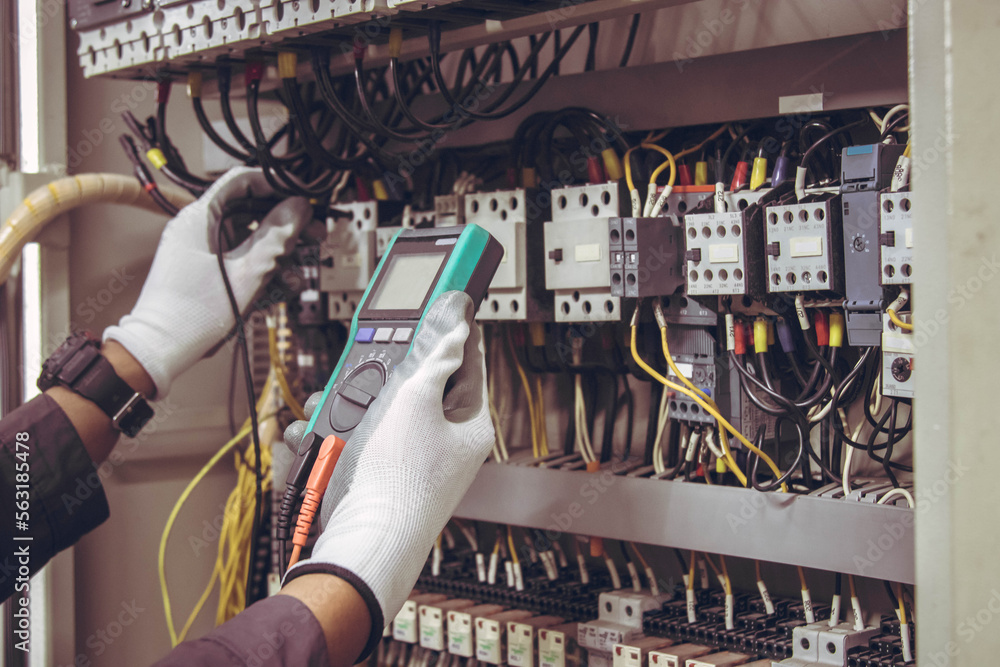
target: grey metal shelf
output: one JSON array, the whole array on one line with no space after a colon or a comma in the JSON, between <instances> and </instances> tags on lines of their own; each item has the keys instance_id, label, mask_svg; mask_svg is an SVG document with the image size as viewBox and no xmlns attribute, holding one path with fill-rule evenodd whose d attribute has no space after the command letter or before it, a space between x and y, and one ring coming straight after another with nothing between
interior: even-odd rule
<instances>
[{"instance_id":1,"label":"grey metal shelf","mask_svg":"<svg viewBox=\"0 0 1000 667\"><path fill-rule=\"evenodd\" d=\"M907 583L915 582L913 510L894 506L780 493L762 493L745 489L619 476L609 471L596 474L490 463L483 466L475 482L454 513L456 517L562 532L603 537L769 561Z\"/></svg>"}]
</instances>

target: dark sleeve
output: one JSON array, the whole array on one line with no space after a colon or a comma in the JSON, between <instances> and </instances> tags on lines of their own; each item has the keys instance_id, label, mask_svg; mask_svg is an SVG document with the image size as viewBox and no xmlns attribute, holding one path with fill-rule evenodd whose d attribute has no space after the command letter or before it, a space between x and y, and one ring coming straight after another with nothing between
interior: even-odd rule
<instances>
[{"instance_id":1,"label":"dark sleeve","mask_svg":"<svg viewBox=\"0 0 1000 667\"><path fill-rule=\"evenodd\" d=\"M67 416L51 397L41 394L0 420L0 537L5 548L0 554L0 602L17 590L24 593L28 576L33 575L58 552L74 544L85 534L105 521L109 512L98 469L91 460L77 432Z\"/></svg>"},{"instance_id":2,"label":"dark sleeve","mask_svg":"<svg viewBox=\"0 0 1000 667\"><path fill-rule=\"evenodd\" d=\"M256 603L232 619L201 638L180 644L153 667L249 667L294 666L324 667L330 664L325 637L319 623L309 609L298 599L285 595L277 595Z\"/></svg>"}]
</instances>

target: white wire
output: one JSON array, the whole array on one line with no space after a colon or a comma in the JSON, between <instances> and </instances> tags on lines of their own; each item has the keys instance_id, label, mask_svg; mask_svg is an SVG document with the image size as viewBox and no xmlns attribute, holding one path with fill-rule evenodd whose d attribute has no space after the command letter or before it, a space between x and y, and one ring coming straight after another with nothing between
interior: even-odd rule
<instances>
[{"instance_id":1,"label":"white wire","mask_svg":"<svg viewBox=\"0 0 1000 667\"><path fill-rule=\"evenodd\" d=\"M915 501L911 493L907 489L901 488L894 488L887 493L879 500L877 504L887 504L888 501L898 496L902 496L906 498L908 504L911 509L915 507Z\"/></svg>"}]
</instances>

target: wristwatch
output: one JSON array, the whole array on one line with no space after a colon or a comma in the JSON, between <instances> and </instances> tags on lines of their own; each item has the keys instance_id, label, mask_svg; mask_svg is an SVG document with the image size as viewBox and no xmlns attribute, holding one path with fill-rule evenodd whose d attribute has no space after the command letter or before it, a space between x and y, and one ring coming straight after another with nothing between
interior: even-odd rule
<instances>
[{"instance_id":1,"label":"wristwatch","mask_svg":"<svg viewBox=\"0 0 1000 667\"><path fill-rule=\"evenodd\" d=\"M44 362L37 386L43 391L57 385L66 387L97 405L110 417L115 428L130 437L135 437L152 417L154 413L143 395L131 388L115 371L112 365L100 352L100 343L85 333L74 333Z\"/></svg>"}]
</instances>

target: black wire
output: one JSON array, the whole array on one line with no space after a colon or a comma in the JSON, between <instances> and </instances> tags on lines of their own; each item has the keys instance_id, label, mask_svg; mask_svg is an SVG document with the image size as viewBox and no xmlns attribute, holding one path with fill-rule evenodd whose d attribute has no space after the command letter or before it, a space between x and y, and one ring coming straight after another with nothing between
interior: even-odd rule
<instances>
[{"instance_id":1,"label":"black wire","mask_svg":"<svg viewBox=\"0 0 1000 667\"><path fill-rule=\"evenodd\" d=\"M429 39L431 58L431 64L435 80L447 104L467 115L478 120L494 120L503 118L517 111L530 101L553 74L557 73L559 64L582 33L586 29L586 25L580 25L573 32L568 40L556 52L551 63L524 96L501 111L494 111L502 102L498 101L489 106L483 114L470 110L455 99L447 89L440 66L440 46L441 28L437 22L432 22L429 27ZM513 90L516 84L511 84L508 89L501 97Z\"/></svg>"},{"instance_id":2,"label":"black wire","mask_svg":"<svg viewBox=\"0 0 1000 667\"><path fill-rule=\"evenodd\" d=\"M192 105L197 119L202 130L211 141L221 150L232 157L243 162L250 163L254 161L253 157L242 152L234 148L218 134L206 115L202 101L200 97L192 97Z\"/></svg>"},{"instance_id":3,"label":"black wire","mask_svg":"<svg viewBox=\"0 0 1000 667\"><path fill-rule=\"evenodd\" d=\"M641 21L641 14L637 13L633 15L624 51L619 64L619 68L623 68L627 67L633 51L638 29Z\"/></svg>"},{"instance_id":4,"label":"black wire","mask_svg":"<svg viewBox=\"0 0 1000 667\"><path fill-rule=\"evenodd\" d=\"M815 142L803 153L799 166L808 169L807 164L810 157L819 147L832 138L838 135L848 131L865 123L869 119L862 119L828 132Z\"/></svg>"},{"instance_id":5,"label":"black wire","mask_svg":"<svg viewBox=\"0 0 1000 667\"><path fill-rule=\"evenodd\" d=\"M896 128L909 120L908 112L903 112L898 116L881 132L879 140L880 142L885 140Z\"/></svg>"},{"instance_id":6,"label":"black wire","mask_svg":"<svg viewBox=\"0 0 1000 667\"><path fill-rule=\"evenodd\" d=\"M626 436L622 459L627 460L630 456L633 436L634 418L634 399L632 391L628 381L628 376L621 376L623 384L623 393L621 398L619 398L619 406L623 400L627 411Z\"/></svg>"},{"instance_id":7,"label":"black wire","mask_svg":"<svg viewBox=\"0 0 1000 667\"><path fill-rule=\"evenodd\" d=\"M236 338L242 354L243 366L251 425L251 433L255 458L255 500L245 596L245 606L249 607L254 601L253 584L253 555L258 543L260 527L260 515L262 508L262 486L261 449L254 388L245 328L238 304L231 285L225 263L223 240L224 221L220 220L217 235L216 256L226 292L236 323Z\"/></svg>"},{"instance_id":8,"label":"black wire","mask_svg":"<svg viewBox=\"0 0 1000 667\"><path fill-rule=\"evenodd\" d=\"M588 24L589 42L584 71L593 71L596 66L596 50L599 33L600 24L596 22Z\"/></svg>"}]
</instances>

